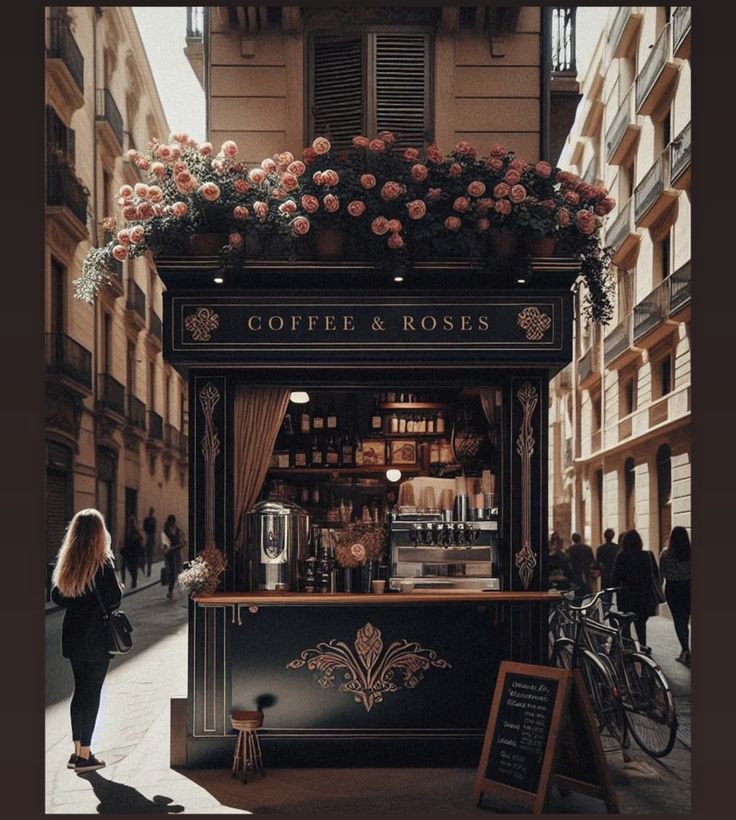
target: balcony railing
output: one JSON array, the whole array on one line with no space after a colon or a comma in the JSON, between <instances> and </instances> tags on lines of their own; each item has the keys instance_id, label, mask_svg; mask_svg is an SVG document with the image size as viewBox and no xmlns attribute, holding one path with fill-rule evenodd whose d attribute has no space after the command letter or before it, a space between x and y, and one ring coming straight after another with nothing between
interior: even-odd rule
<instances>
[{"instance_id":1,"label":"balcony railing","mask_svg":"<svg viewBox=\"0 0 736 820\"><path fill-rule=\"evenodd\" d=\"M626 53L631 37L642 18L641 13L635 12L633 7L620 7L614 18L613 23L608 33L607 42L610 57L621 57Z\"/></svg>"},{"instance_id":2,"label":"balcony railing","mask_svg":"<svg viewBox=\"0 0 736 820\"><path fill-rule=\"evenodd\" d=\"M629 313L624 319L613 331L604 338L604 364L607 367L629 349L633 344L633 314Z\"/></svg>"},{"instance_id":3,"label":"balcony railing","mask_svg":"<svg viewBox=\"0 0 736 820\"><path fill-rule=\"evenodd\" d=\"M684 7L676 7L672 16L672 26L673 52L676 57L689 57L689 50L685 53L686 49L681 48L690 34L691 26L691 6Z\"/></svg>"},{"instance_id":4,"label":"balcony railing","mask_svg":"<svg viewBox=\"0 0 736 820\"><path fill-rule=\"evenodd\" d=\"M180 451L181 447L181 435L179 430L172 425L167 423L164 427L164 444L172 450Z\"/></svg>"},{"instance_id":5,"label":"balcony railing","mask_svg":"<svg viewBox=\"0 0 736 820\"><path fill-rule=\"evenodd\" d=\"M126 309L133 312L140 320L142 326L145 326L146 316L146 299L144 291L132 279L128 279L128 293L126 303Z\"/></svg>"},{"instance_id":6,"label":"balcony railing","mask_svg":"<svg viewBox=\"0 0 736 820\"><path fill-rule=\"evenodd\" d=\"M691 262L687 262L669 277L670 286L669 297L669 316L680 310L691 301Z\"/></svg>"},{"instance_id":7,"label":"balcony railing","mask_svg":"<svg viewBox=\"0 0 736 820\"><path fill-rule=\"evenodd\" d=\"M53 155L47 156L47 188L46 193L48 206L62 206L68 208L86 230L87 208L89 193L75 175L69 166L59 157Z\"/></svg>"},{"instance_id":8,"label":"balcony railing","mask_svg":"<svg viewBox=\"0 0 736 820\"><path fill-rule=\"evenodd\" d=\"M662 152L640 183L636 187L634 195L634 216L636 226L648 228L660 218L679 192L672 189L669 182L670 160L670 152L669 147Z\"/></svg>"},{"instance_id":9,"label":"balcony railing","mask_svg":"<svg viewBox=\"0 0 736 820\"><path fill-rule=\"evenodd\" d=\"M124 385L114 379L109 374L103 373L98 375L98 392L97 401L100 407L105 408L124 418L126 409L125 404L125 389Z\"/></svg>"},{"instance_id":10,"label":"balcony railing","mask_svg":"<svg viewBox=\"0 0 736 820\"><path fill-rule=\"evenodd\" d=\"M622 206L619 213L610 228L606 229L606 243L614 249L613 261L617 265L628 256L639 240L639 235L633 220L633 196Z\"/></svg>"},{"instance_id":11,"label":"balcony railing","mask_svg":"<svg viewBox=\"0 0 736 820\"><path fill-rule=\"evenodd\" d=\"M578 377L579 383L583 383L593 372L593 348L589 347L578 362Z\"/></svg>"},{"instance_id":12,"label":"balcony railing","mask_svg":"<svg viewBox=\"0 0 736 820\"><path fill-rule=\"evenodd\" d=\"M648 115L654 111L669 80L676 72L676 68L672 62L671 24L667 23L662 29L642 69L635 80L636 92L636 112Z\"/></svg>"},{"instance_id":13,"label":"balcony railing","mask_svg":"<svg viewBox=\"0 0 736 820\"><path fill-rule=\"evenodd\" d=\"M201 39L203 35L204 7L187 7L187 26L186 35L187 39Z\"/></svg>"},{"instance_id":14,"label":"balcony railing","mask_svg":"<svg viewBox=\"0 0 736 820\"><path fill-rule=\"evenodd\" d=\"M666 319L669 311L669 279L665 279L643 300L634 307L634 318L633 339L634 345Z\"/></svg>"},{"instance_id":15,"label":"balcony railing","mask_svg":"<svg viewBox=\"0 0 736 820\"><path fill-rule=\"evenodd\" d=\"M635 87L633 83L620 105L606 133L606 154L607 162L611 164L619 164L628 153L640 129L637 123L634 107L634 95Z\"/></svg>"},{"instance_id":16,"label":"balcony railing","mask_svg":"<svg viewBox=\"0 0 736 820\"><path fill-rule=\"evenodd\" d=\"M575 48L576 40L575 30L576 12L576 7L554 7L552 11L552 73L566 73L575 76L577 72Z\"/></svg>"},{"instance_id":17,"label":"balcony railing","mask_svg":"<svg viewBox=\"0 0 736 820\"><path fill-rule=\"evenodd\" d=\"M61 59L72 77L80 92L84 92L84 58L68 25L63 19L54 16L50 21L50 42L49 57Z\"/></svg>"},{"instance_id":18,"label":"balcony railing","mask_svg":"<svg viewBox=\"0 0 736 820\"><path fill-rule=\"evenodd\" d=\"M583 175L583 181L589 184L595 184L596 180L599 179L598 174L598 156L593 156L587 166Z\"/></svg>"},{"instance_id":19,"label":"balcony railing","mask_svg":"<svg viewBox=\"0 0 736 820\"><path fill-rule=\"evenodd\" d=\"M145 403L136 397L130 394L127 396L128 406L127 416L130 426L134 427L142 431L146 432L146 408Z\"/></svg>"},{"instance_id":20,"label":"balcony railing","mask_svg":"<svg viewBox=\"0 0 736 820\"><path fill-rule=\"evenodd\" d=\"M148 410L148 433L150 438L162 441L163 439L163 418L158 413Z\"/></svg>"},{"instance_id":21,"label":"balcony railing","mask_svg":"<svg viewBox=\"0 0 736 820\"><path fill-rule=\"evenodd\" d=\"M670 176L671 184L675 187L684 187L682 178L685 172L690 168L691 158L691 123L688 123L670 144Z\"/></svg>"},{"instance_id":22,"label":"balcony railing","mask_svg":"<svg viewBox=\"0 0 736 820\"><path fill-rule=\"evenodd\" d=\"M104 121L110 126L119 144L121 151L124 143L124 125L123 118L117 105L109 90L105 89L98 89L98 99L97 103L98 109L97 117L98 121Z\"/></svg>"},{"instance_id":23,"label":"balcony railing","mask_svg":"<svg viewBox=\"0 0 736 820\"><path fill-rule=\"evenodd\" d=\"M47 333L46 338L46 367L48 372L67 377L88 390L92 391L92 353L67 335L59 333Z\"/></svg>"},{"instance_id":24,"label":"balcony railing","mask_svg":"<svg viewBox=\"0 0 736 820\"><path fill-rule=\"evenodd\" d=\"M160 341L162 340L162 320L152 309L149 313L149 330L152 335Z\"/></svg>"}]
</instances>

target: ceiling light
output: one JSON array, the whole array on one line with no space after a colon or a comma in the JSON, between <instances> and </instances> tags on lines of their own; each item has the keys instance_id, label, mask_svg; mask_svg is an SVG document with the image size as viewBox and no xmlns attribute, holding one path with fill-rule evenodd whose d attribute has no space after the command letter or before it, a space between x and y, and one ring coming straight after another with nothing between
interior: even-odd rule
<instances>
[{"instance_id":1,"label":"ceiling light","mask_svg":"<svg viewBox=\"0 0 736 820\"><path fill-rule=\"evenodd\" d=\"M386 472L386 477L389 481L393 482L397 482L401 479L402 475L401 471L397 469L388 469Z\"/></svg>"},{"instance_id":2,"label":"ceiling light","mask_svg":"<svg viewBox=\"0 0 736 820\"><path fill-rule=\"evenodd\" d=\"M309 402L310 398L308 393L304 391L294 391L290 393L289 399L292 403L301 404L305 404Z\"/></svg>"},{"instance_id":3,"label":"ceiling light","mask_svg":"<svg viewBox=\"0 0 736 820\"><path fill-rule=\"evenodd\" d=\"M398 275L394 277L393 281L399 283L404 281L404 277L399 275Z\"/></svg>"},{"instance_id":4,"label":"ceiling light","mask_svg":"<svg viewBox=\"0 0 736 820\"><path fill-rule=\"evenodd\" d=\"M215 284L222 284L225 282L224 281L223 277L221 277L217 276L219 277L214 277L214 280L213 280Z\"/></svg>"}]
</instances>

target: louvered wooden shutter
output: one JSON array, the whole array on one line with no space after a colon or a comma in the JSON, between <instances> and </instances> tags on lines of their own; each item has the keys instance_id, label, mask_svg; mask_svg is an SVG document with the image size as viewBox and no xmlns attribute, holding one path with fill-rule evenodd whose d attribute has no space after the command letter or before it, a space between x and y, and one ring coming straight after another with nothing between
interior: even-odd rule
<instances>
[{"instance_id":1,"label":"louvered wooden shutter","mask_svg":"<svg viewBox=\"0 0 736 820\"><path fill-rule=\"evenodd\" d=\"M429 119L430 108L429 81L429 35L422 33L374 33L369 38L369 50L372 73L369 97L375 122L374 131L390 130L397 138L397 143L403 147L421 147L429 141L431 129Z\"/></svg>"},{"instance_id":2,"label":"louvered wooden shutter","mask_svg":"<svg viewBox=\"0 0 736 820\"><path fill-rule=\"evenodd\" d=\"M364 106L364 63L361 36L349 37L317 36L313 42L313 57L311 115L311 138L320 135L328 136L334 147L339 149L349 147L353 136L364 133L365 129Z\"/></svg>"}]
</instances>

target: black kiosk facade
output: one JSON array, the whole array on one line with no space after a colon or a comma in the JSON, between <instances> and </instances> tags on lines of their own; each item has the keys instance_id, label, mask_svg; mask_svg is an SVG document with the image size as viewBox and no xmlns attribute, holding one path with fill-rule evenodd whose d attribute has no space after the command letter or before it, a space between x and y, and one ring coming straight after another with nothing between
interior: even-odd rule
<instances>
[{"instance_id":1,"label":"black kiosk facade","mask_svg":"<svg viewBox=\"0 0 736 820\"><path fill-rule=\"evenodd\" d=\"M546 663L547 607L556 594L547 591L547 420L549 379L571 360L573 295L570 289L580 270L573 260L533 260L522 282L483 272L464 262L428 265L407 272L399 284L393 275L362 265L329 263L248 262L239 270L221 270L216 259L157 259L159 273L164 283L164 357L189 379L190 558L213 542L229 560L219 591L190 602L187 713L172 721L173 762L190 767L229 766L237 733L230 726L230 710L262 709L265 720L260 735L267 766L475 766L479 758L500 662ZM233 395L242 384L305 390L384 391L406 384L419 391L493 385L500 397L497 488L497 569L501 590L407 591L379 594L260 592L246 589L235 541Z\"/></svg>"}]
</instances>

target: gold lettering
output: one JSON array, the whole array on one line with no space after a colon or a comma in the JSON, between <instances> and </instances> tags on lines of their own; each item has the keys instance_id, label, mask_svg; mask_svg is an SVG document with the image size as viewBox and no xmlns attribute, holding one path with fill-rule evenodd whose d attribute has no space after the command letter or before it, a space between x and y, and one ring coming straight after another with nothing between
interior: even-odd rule
<instances>
[{"instance_id":1,"label":"gold lettering","mask_svg":"<svg viewBox=\"0 0 736 820\"><path fill-rule=\"evenodd\" d=\"M269 317L268 324L269 329L273 331L278 331L283 330L284 325L284 321L282 317L278 315ZM274 326L275 320L279 322L278 326Z\"/></svg>"},{"instance_id":2,"label":"gold lettering","mask_svg":"<svg viewBox=\"0 0 736 820\"><path fill-rule=\"evenodd\" d=\"M296 331L299 326L301 322L301 316L297 315L293 315L291 318L291 330Z\"/></svg>"},{"instance_id":3,"label":"gold lettering","mask_svg":"<svg viewBox=\"0 0 736 820\"><path fill-rule=\"evenodd\" d=\"M354 317L351 315L343 315L343 331L351 331L355 330L354 324Z\"/></svg>"},{"instance_id":4,"label":"gold lettering","mask_svg":"<svg viewBox=\"0 0 736 820\"><path fill-rule=\"evenodd\" d=\"M489 329L488 317L486 315L482 315L478 317L479 329L485 331Z\"/></svg>"},{"instance_id":5,"label":"gold lettering","mask_svg":"<svg viewBox=\"0 0 736 820\"><path fill-rule=\"evenodd\" d=\"M313 331L317 324L319 317L315 315L308 315L308 330Z\"/></svg>"},{"instance_id":6,"label":"gold lettering","mask_svg":"<svg viewBox=\"0 0 736 820\"><path fill-rule=\"evenodd\" d=\"M259 331L262 329L261 324L261 316L250 316L248 319L248 329L251 331ZM257 320L258 325L254 327L253 324L254 320Z\"/></svg>"},{"instance_id":7,"label":"gold lettering","mask_svg":"<svg viewBox=\"0 0 736 820\"><path fill-rule=\"evenodd\" d=\"M404 324L403 330L406 331L410 330L415 332L414 322L414 318L410 316L405 315L403 316Z\"/></svg>"},{"instance_id":8,"label":"gold lettering","mask_svg":"<svg viewBox=\"0 0 736 820\"><path fill-rule=\"evenodd\" d=\"M452 316L443 316L443 327L445 331L450 331L454 329L454 322Z\"/></svg>"},{"instance_id":9,"label":"gold lettering","mask_svg":"<svg viewBox=\"0 0 736 820\"><path fill-rule=\"evenodd\" d=\"M325 331L336 331L335 319L335 315L325 315Z\"/></svg>"},{"instance_id":10,"label":"gold lettering","mask_svg":"<svg viewBox=\"0 0 736 820\"><path fill-rule=\"evenodd\" d=\"M461 331L468 331L472 330L472 326L470 323L471 317L466 315L461 315Z\"/></svg>"},{"instance_id":11,"label":"gold lettering","mask_svg":"<svg viewBox=\"0 0 736 820\"><path fill-rule=\"evenodd\" d=\"M427 331L431 331L435 330L437 325L437 321L435 317L431 316L424 316L421 321L421 325L423 330ZM428 326L426 325L431 322Z\"/></svg>"}]
</instances>

